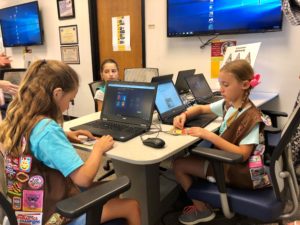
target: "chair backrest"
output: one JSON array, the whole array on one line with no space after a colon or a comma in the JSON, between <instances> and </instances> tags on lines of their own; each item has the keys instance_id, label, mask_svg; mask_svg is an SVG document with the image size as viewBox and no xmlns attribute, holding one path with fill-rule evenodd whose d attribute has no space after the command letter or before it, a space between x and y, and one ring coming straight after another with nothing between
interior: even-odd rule
<instances>
[{"instance_id":1,"label":"chair backrest","mask_svg":"<svg viewBox=\"0 0 300 225\"><path fill-rule=\"evenodd\" d=\"M92 93L92 97L94 98L96 91L96 90L100 85L101 87L102 81L95 81L93 82L92 82L88 84L91 92Z\"/></svg>"},{"instance_id":2,"label":"chair backrest","mask_svg":"<svg viewBox=\"0 0 300 225\"><path fill-rule=\"evenodd\" d=\"M292 136L296 131L300 123L300 105L298 105L290 116L287 123L286 124L284 129L282 132L282 136L280 139L278 144L273 151L271 158L270 169L271 180L272 180L274 191L276 195L277 199L281 199L281 194L285 185L283 185L283 179L278 172L278 171L282 169L289 172L294 172L292 171L288 171L294 168L288 168L287 164L288 165L290 165L289 161L292 161L288 158L291 154L290 149L288 146L290 142ZM287 162L288 163L282 163L283 160Z\"/></svg>"},{"instance_id":3,"label":"chair backrest","mask_svg":"<svg viewBox=\"0 0 300 225\"><path fill-rule=\"evenodd\" d=\"M92 82L88 84L92 95L93 100L97 89L102 83L102 81L96 81ZM95 111L98 111L97 103L94 99L95 105Z\"/></svg>"},{"instance_id":4,"label":"chair backrest","mask_svg":"<svg viewBox=\"0 0 300 225\"><path fill-rule=\"evenodd\" d=\"M158 76L159 75L159 71L158 68L125 68L124 73L124 79L125 81L142 82L151 82L152 77Z\"/></svg>"}]
</instances>

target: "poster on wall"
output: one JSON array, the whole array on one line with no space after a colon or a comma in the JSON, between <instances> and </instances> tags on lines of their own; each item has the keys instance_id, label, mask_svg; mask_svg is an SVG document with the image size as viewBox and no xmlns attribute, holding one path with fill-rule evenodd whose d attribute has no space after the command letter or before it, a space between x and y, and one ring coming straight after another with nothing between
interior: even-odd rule
<instances>
[{"instance_id":1,"label":"poster on wall","mask_svg":"<svg viewBox=\"0 0 300 225\"><path fill-rule=\"evenodd\" d=\"M131 51L130 40L130 16L121 16L119 17L112 17L112 39L113 51Z\"/></svg>"},{"instance_id":2,"label":"poster on wall","mask_svg":"<svg viewBox=\"0 0 300 225\"><path fill-rule=\"evenodd\" d=\"M261 43L262 42L259 42L255 43L242 45L232 46L227 48L224 58L223 63L222 61L221 67L227 63L238 59L244 59L248 61L251 65L253 68Z\"/></svg>"},{"instance_id":3,"label":"poster on wall","mask_svg":"<svg viewBox=\"0 0 300 225\"><path fill-rule=\"evenodd\" d=\"M223 61L225 53L228 47L233 46L235 46L237 42L234 40L216 40L211 43L211 78L218 78L219 71L220 69L220 65Z\"/></svg>"}]
</instances>

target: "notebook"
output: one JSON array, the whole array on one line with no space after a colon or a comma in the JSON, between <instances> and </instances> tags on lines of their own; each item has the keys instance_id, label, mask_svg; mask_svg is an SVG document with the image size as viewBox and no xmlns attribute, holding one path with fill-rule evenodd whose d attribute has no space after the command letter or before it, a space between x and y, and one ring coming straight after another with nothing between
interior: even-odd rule
<instances>
[{"instance_id":1,"label":"notebook","mask_svg":"<svg viewBox=\"0 0 300 225\"><path fill-rule=\"evenodd\" d=\"M197 74L190 77L186 78L186 81L191 91L194 96L196 103L201 104L209 104L220 100L224 97L215 95L214 94L207 82L203 74Z\"/></svg>"},{"instance_id":2,"label":"notebook","mask_svg":"<svg viewBox=\"0 0 300 225\"><path fill-rule=\"evenodd\" d=\"M178 74L177 79L175 85L176 88L179 94L181 94L189 92L189 87L186 82L186 78L190 76L194 75L195 71L195 69L189 69L191 70L187 70L179 71Z\"/></svg>"},{"instance_id":3,"label":"notebook","mask_svg":"<svg viewBox=\"0 0 300 225\"><path fill-rule=\"evenodd\" d=\"M185 111L186 111L186 107L183 103L171 79L166 79L162 77L159 80L156 76L156 82L158 82L157 92L155 101L155 105L162 123L172 125L174 117ZM192 120L188 121L185 125L187 127L196 126L200 127L204 127L212 121L218 117L214 114L202 114Z\"/></svg>"},{"instance_id":4,"label":"notebook","mask_svg":"<svg viewBox=\"0 0 300 225\"><path fill-rule=\"evenodd\" d=\"M149 130L151 126L157 87L157 83L148 83L116 81L111 81L107 83L100 119L98 120L70 128L72 130L86 129L90 131L94 136L111 135L114 140L121 141L123 142L131 139Z\"/></svg>"}]
</instances>

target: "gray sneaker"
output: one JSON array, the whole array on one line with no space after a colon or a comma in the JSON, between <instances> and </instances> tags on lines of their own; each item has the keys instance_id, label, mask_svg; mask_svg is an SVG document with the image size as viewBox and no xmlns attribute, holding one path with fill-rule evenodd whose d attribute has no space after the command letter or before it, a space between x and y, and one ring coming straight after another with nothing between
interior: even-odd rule
<instances>
[{"instance_id":1,"label":"gray sneaker","mask_svg":"<svg viewBox=\"0 0 300 225\"><path fill-rule=\"evenodd\" d=\"M179 220L182 224L191 225L197 224L201 222L207 222L213 220L215 217L215 213L209 209L206 209L202 211L197 210L197 209L193 204L192 206L188 206L184 208L183 213L179 216Z\"/></svg>"}]
</instances>

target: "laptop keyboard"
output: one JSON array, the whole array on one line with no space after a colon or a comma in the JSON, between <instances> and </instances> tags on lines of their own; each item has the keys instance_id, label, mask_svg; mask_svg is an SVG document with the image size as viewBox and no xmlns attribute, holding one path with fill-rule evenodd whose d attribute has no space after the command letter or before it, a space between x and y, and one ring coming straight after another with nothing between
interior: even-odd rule
<instances>
[{"instance_id":1,"label":"laptop keyboard","mask_svg":"<svg viewBox=\"0 0 300 225\"><path fill-rule=\"evenodd\" d=\"M121 131L126 130L129 132L136 132L144 129L140 127L133 127L132 125L126 124L122 124L114 122L108 121L104 122L104 121L97 120L89 123L88 125L94 128L106 129L111 130L117 130Z\"/></svg>"}]
</instances>

